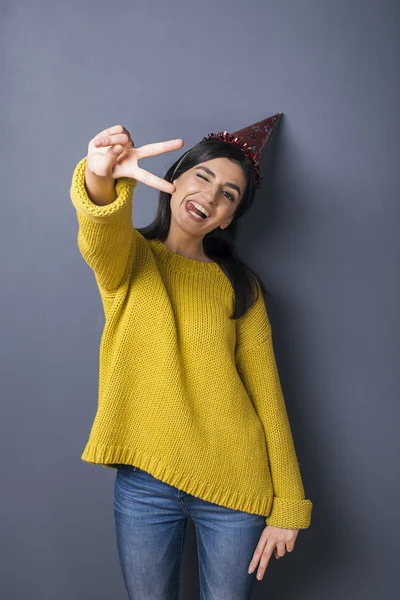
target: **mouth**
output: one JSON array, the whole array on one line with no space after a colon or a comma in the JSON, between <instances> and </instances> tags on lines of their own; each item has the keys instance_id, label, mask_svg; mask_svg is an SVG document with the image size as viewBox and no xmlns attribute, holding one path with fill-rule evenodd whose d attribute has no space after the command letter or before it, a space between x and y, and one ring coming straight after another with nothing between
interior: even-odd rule
<instances>
[{"instance_id":1,"label":"mouth","mask_svg":"<svg viewBox=\"0 0 400 600\"><path fill-rule=\"evenodd\" d=\"M199 221L205 220L210 217L208 216L198 208L196 206L191 200L185 202L185 210L188 215L188 216L194 220Z\"/></svg>"}]
</instances>

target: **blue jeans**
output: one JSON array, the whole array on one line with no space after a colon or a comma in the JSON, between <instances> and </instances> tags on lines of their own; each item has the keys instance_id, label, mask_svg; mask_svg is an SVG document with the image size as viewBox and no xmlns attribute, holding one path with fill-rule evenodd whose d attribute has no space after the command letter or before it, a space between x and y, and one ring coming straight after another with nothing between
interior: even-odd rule
<instances>
[{"instance_id":1,"label":"blue jeans","mask_svg":"<svg viewBox=\"0 0 400 600\"><path fill-rule=\"evenodd\" d=\"M114 513L119 560L129 600L178 600L181 562L188 516L193 520L196 533L200 588L200 600L250 600L257 569L248 575L248 567L262 532L266 525L264 516L244 512L217 505L189 494L156 478L137 467L122 464L117 471L114 489Z\"/></svg>"}]
</instances>

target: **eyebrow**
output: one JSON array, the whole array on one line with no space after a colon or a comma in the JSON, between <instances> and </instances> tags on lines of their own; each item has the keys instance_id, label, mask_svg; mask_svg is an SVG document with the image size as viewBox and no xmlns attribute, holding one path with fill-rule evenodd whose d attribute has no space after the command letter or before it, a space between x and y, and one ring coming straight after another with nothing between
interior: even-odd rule
<instances>
[{"instance_id":1,"label":"eyebrow","mask_svg":"<svg viewBox=\"0 0 400 600\"><path fill-rule=\"evenodd\" d=\"M198 166L194 168L197 169L201 169L208 173L211 177L215 178L216 177L215 173L205 166ZM225 182L225 184L224 185L232 188L236 190L239 194L240 197L241 192L240 188L235 184L231 182Z\"/></svg>"}]
</instances>

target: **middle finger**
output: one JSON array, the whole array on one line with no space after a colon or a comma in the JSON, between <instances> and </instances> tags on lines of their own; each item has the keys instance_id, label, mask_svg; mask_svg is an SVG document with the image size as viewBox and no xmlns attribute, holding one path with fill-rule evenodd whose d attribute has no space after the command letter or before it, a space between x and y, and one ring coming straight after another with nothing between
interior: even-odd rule
<instances>
[{"instance_id":1,"label":"middle finger","mask_svg":"<svg viewBox=\"0 0 400 600\"><path fill-rule=\"evenodd\" d=\"M261 558L257 572L257 578L258 580L262 579L263 576L267 567L273 551L274 546L268 545L268 543L264 550L262 555Z\"/></svg>"}]
</instances>

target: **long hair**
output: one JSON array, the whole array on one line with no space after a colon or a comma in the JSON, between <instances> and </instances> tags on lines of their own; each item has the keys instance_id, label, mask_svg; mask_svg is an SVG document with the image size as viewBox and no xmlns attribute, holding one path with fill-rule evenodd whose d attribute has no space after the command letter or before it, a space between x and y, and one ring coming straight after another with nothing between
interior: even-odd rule
<instances>
[{"instance_id":1,"label":"long hair","mask_svg":"<svg viewBox=\"0 0 400 600\"><path fill-rule=\"evenodd\" d=\"M171 182L188 170L200 163L219 157L223 157L233 160L241 166L246 176L247 183L245 192L236 209L231 223L224 229L218 227L206 234L203 239L203 248L206 255L218 264L231 283L234 293L234 309L230 319L237 319L244 315L255 302L261 289L263 293L270 295L257 273L239 259L236 251L235 244L237 233L237 220L249 210L253 202L256 189L255 175L251 161L240 149L227 142L215 139L201 141L186 152L168 169L164 177L166 181ZM171 220L171 210L170 206L171 194L160 190L158 206L155 218L151 224L137 230L147 239L158 239L163 242L167 238Z\"/></svg>"}]
</instances>

